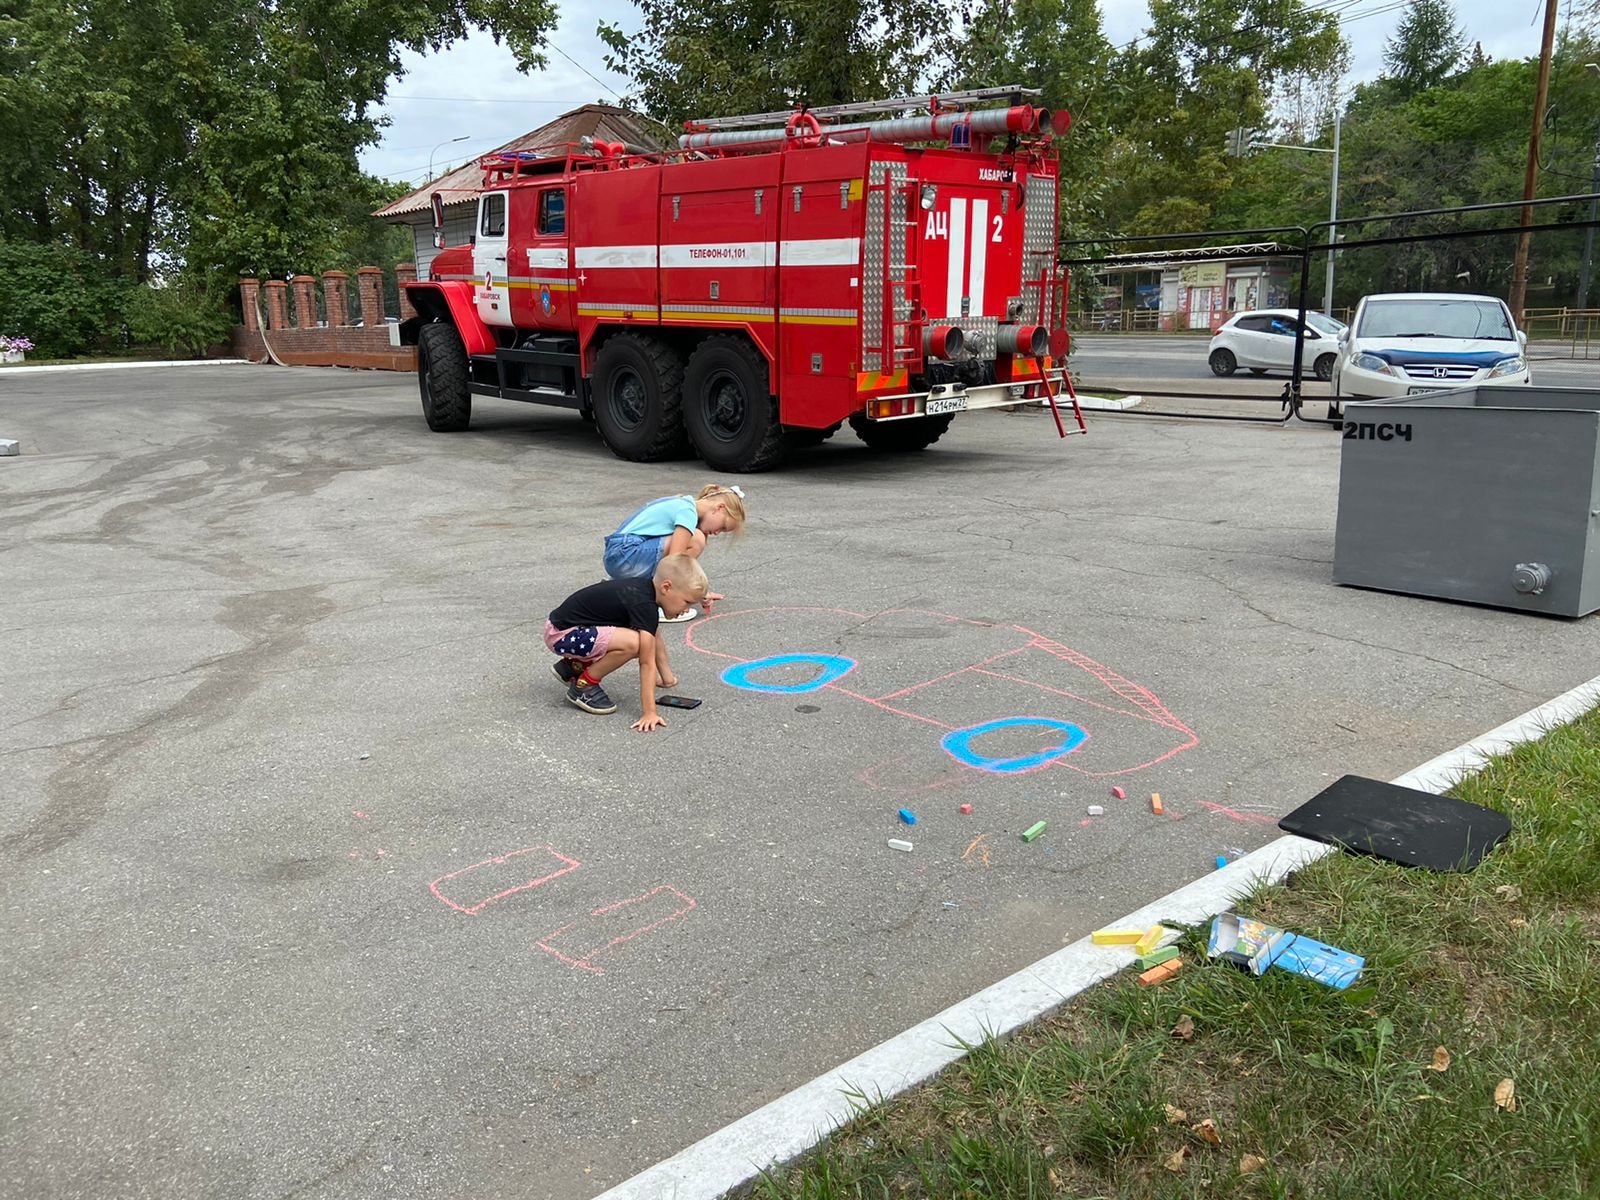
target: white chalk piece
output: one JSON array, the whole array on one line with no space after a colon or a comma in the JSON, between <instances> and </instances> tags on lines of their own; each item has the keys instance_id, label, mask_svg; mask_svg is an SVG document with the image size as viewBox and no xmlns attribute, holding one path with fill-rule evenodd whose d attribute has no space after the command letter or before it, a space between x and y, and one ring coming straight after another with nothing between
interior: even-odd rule
<instances>
[{"instance_id":1,"label":"white chalk piece","mask_svg":"<svg viewBox=\"0 0 1600 1200\"><path fill-rule=\"evenodd\" d=\"M17 440L9 439L0 439L0 456L17 456L20 452L20 445Z\"/></svg>"},{"instance_id":2,"label":"white chalk piece","mask_svg":"<svg viewBox=\"0 0 1600 1200\"><path fill-rule=\"evenodd\" d=\"M1097 805L1089 805L1087 811L1089 816L1100 816L1104 815L1105 810L1103 806Z\"/></svg>"},{"instance_id":3,"label":"white chalk piece","mask_svg":"<svg viewBox=\"0 0 1600 1200\"><path fill-rule=\"evenodd\" d=\"M913 849L913 843L899 839L889 839L886 844L892 849L910 853Z\"/></svg>"}]
</instances>

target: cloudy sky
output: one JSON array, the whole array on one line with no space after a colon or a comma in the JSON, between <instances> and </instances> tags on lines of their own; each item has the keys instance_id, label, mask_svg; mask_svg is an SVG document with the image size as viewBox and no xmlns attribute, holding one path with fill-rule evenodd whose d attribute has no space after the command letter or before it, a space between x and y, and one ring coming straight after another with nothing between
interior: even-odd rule
<instances>
[{"instance_id":1,"label":"cloudy sky","mask_svg":"<svg viewBox=\"0 0 1600 1200\"><path fill-rule=\"evenodd\" d=\"M638 16L629 0L561 0L561 20L552 38L549 69L532 76L519 75L508 52L485 34L472 37L437 55L406 55L406 74L392 85L386 111L391 120L381 144L363 153L363 167L376 174L419 185L427 179L431 161L434 174L515 138L576 105L596 100L614 101L627 82L605 70L596 25L602 19L632 28ZM1495 59L1532 56L1538 49L1543 0L1455 0L1455 10L1471 41L1482 41L1485 52ZM1355 81L1371 78L1381 70L1383 46L1401 20L1407 0L1309 0L1316 7L1338 11L1352 50L1352 73ZM1145 27L1147 9L1144 0L1099 0L1107 36L1118 45L1137 37Z\"/></svg>"}]
</instances>

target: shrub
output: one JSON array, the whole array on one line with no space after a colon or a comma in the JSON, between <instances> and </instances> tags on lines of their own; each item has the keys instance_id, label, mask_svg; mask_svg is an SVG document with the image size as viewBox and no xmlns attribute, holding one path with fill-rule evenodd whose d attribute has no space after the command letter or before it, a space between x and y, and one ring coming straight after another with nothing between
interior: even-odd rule
<instances>
[{"instance_id":1,"label":"shrub","mask_svg":"<svg viewBox=\"0 0 1600 1200\"><path fill-rule=\"evenodd\" d=\"M162 287L144 285L133 289L127 294L122 314L135 341L162 346L171 356L184 353L199 357L211 346L228 338L233 322L231 314L215 296L190 283L181 282Z\"/></svg>"},{"instance_id":2,"label":"shrub","mask_svg":"<svg viewBox=\"0 0 1600 1200\"><path fill-rule=\"evenodd\" d=\"M71 357L91 349L98 340L117 331L116 313L122 293L121 284L104 279L102 269L93 257L65 243L39 244L0 241L0 330L8 335L30 338L40 358Z\"/></svg>"}]
</instances>

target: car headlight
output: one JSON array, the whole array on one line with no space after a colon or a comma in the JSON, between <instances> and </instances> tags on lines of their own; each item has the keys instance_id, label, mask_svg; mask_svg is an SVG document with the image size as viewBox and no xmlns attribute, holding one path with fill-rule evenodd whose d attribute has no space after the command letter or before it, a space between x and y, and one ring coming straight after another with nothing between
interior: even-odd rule
<instances>
[{"instance_id":1,"label":"car headlight","mask_svg":"<svg viewBox=\"0 0 1600 1200\"><path fill-rule=\"evenodd\" d=\"M1376 373L1393 374L1389 363L1378 356L1370 353L1363 352L1356 355L1352 361L1352 365L1360 369Z\"/></svg>"},{"instance_id":2,"label":"car headlight","mask_svg":"<svg viewBox=\"0 0 1600 1200\"><path fill-rule=\"evenodd\" d=\"M1519 374L1526 370L1526 360L1521 356L1514 356L1502 360L1495 364L1488 374L1490 378L1500 377Z\"/></svg>"}]
</instances>

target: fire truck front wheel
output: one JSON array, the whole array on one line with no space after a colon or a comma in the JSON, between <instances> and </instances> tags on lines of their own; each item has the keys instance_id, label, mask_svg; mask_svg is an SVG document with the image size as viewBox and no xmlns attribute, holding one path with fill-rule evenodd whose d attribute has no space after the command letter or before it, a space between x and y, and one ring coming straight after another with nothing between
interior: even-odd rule
<instances>
[{"instance_id":1,"label":"fire truck front wheel","mask_svg":"<svg viewBox=\"0 0 1600 1200\"><path fill-rule=\"evenodd\" d=\"M607 446L620 458L642 462L659 461L682 456L687 449L682 408L684 369L682 356L670 346L654 338L628 333L610 335L597 352L591 383L593 418Z\"/></svg>"},{"instance_id":2,"label":"fire truck front wheel","mask_svg":"<svg viewBox=\"0 0 1600 1200\"><path fill-rule=\"evenodd\" d=\"M442 433L468 429L471 413L471 394L469 388L469 364L464 346L455 326L442 323L432 323L421 327L418 337L418 375L422 408L429 428Z\"/></svg>"},{"instance_id":3,"label":"fire truck front wheel","mask_svg":"<svg viewBox=\"0 0 1600 1200\"><path fill-rule=\"evenodd\" d=\"M690 439L702 459L714 469L737 472L761 471L778 465L787 446L769 381L766 360L746 338L720 334L705 338L691 355L684 379L685 417Z\"/></svg>"}]
</instances>

